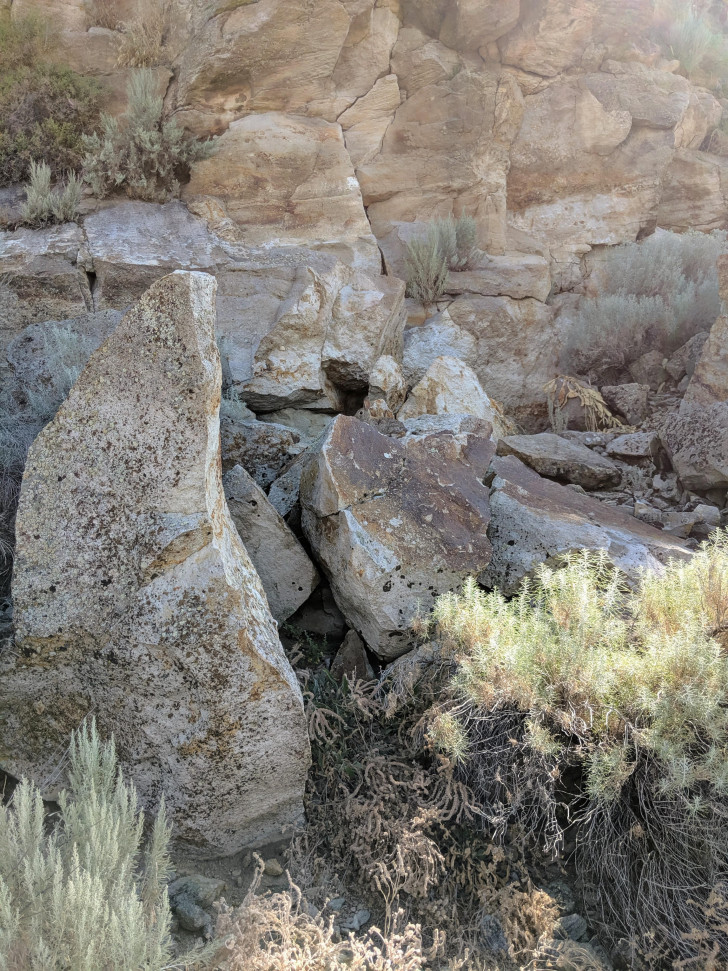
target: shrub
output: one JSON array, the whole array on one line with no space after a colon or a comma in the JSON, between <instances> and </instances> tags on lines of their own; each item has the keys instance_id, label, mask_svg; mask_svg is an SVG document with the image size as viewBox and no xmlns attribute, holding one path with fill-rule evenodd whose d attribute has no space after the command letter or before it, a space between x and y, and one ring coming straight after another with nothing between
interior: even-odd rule
<instances>
[{"instance_id":1,"label":"shrub","mask_svg":"<svg viewBox=\"0 0 728 971\"><path fill-rule=\"evenodd\" d=\"M136 971L140 968L161 969L170 957L170 916L165 883L170 870L167 847L170 834L162 805L156 819L140 870L143 818L138 809L135 789L118 773L114 742L101 743L93 721L71 737L68 789L59 796L60 811L53 831L47 834L44 806L38 789L27 779L18 786L8 807L0 806L0 968L8 970L87 971Z\"/></svg>"},{"instance_id":2,"label":"shrub","mask_svg":"<svg viewBox=\"0 0 728 971\"><path fill-rule=\"evenodd\" d=\"M461 216L456 219L451 216L444 219L438 219L430 223L425 238L415 238L407 244L405 260L407 283L407 295L429 305L433 303L445 292L449 270L457 271L469 268L477 253L477 224L471 216Z\"/></svg>"},{"instance_id":3,"label":"shrub","mask_svg":"<svg viewBox=\"0 0 728 971\"><path fill-rule=\"evenodd\" d=\"M88 21L90 25L112 30L116 30L119 26L118 9L117 0L92 0L88 9Z\"/></svg>"},{"instance_id":4,"label":"shrub","mask_svg":"<svg viewBox=\"0 0 728 971\"><path fill-rule=\"evenodd\" d=\"M139 15L133 20L120 25L122 33L119 48L117 65L124 67L151 67L163 63L165 35L169 25L169 12L166 0L146 0L140 7Z\"/></svg>"},{"instance_id":5,"label":"shrub","mask_svg":"<svg viewBox=\"0 0 728 971\"><path fill-rule=\"evenodd\" d=\"M27 180L31 161L43 161L50 167L52 179L58 179L68 170L74 171L79 168L82 156L81 134L91 129L98 119L98 85L68 69L49 62L48 31L40 21L32 17L12 22L0 16L0 187Z\"/></svg>"},{"instance_id":6,"label":"shrub","mask_svg":"<svg viewBox=\"0 0 728 971\"><path fill-rule=\"evenodd\" d=\"M728 904L724 886L728 856L728 534L722 533L686 563L670 563L662 576L648 575L632 590L602 555L583 553L569 556L563 569L542 568L510 603L498 593L485 594L472 581L461 594L440 597L434 611L437 636L458 662L450 708L467 733L465 777L487 816L501 832L516 821L556 851L563 845L566 820L577 840L577 860L583 878L599 890L599 910L593 915L613 937L631 939L650 960L705 961L714 950L722 965L728 958Z\"/></svg>"},{"instance_id":7,"label":"shrub","mask_svg":"<svg viewBox=\"0 0 728 971\"><path fill-rule=\"evenodd\" d=\"M46 163L30 161L30 183L26 188L26 201L22 209L22 220L25 224L37 227L47 225L54 222L61 223L74 220L77 214L82 192L82 183L72 171L68 173L67 182L60 190L54 191L51 187L51 169Z\"/></svg>"},{"instance_id":8,"label":"shrub","mask_svg":"<svg viewBox=\"0 0 728 971\"><path fill-rule=\"evenodd\" d=\"M564 371L575 374L594 372L627 365L649 350L656 349L668 355L695 334L712 326L721 309L716 265L718 256L728 251L728 234L718 231L709 234L694 232L683 234L659 232L640 243L621 244L606 251L602 268L603 288L599 296L582 298L566 337L562 361Z\"/></svg>"},{"instance_id":9,"label":"shrub","mask_svg":"<svg viewBox=\"0 0 728 971\"><path fill-rule=\"evenodd\" d=\"M46 326L42 351L45 369L32 377L14 378L5 382L0 390L0 592L8 586L11 574L15 531L15 518L24 468L30 446L42 429L54 416L80 374L90 355L92 348L90 341L66 326L57 325L52 322Z\"/></svg>"},{"instance_id":10,"label":"shrub","mask_svg":"<svg viewBox=\"0 0 728 971\"><path fill-rule=\"evenodd\" d=\"M712 74L724 74L728 57L728 43L725 37L709 18L708 13L700 9L696 4L682 0L658 0L656 7L656 38L670 56L677 59L688 76L701 72Z\"/></svg>"},{"instance_id":11,"label":"shrub","mask_svg":"<svg viewBox=\"0 0 728 971\"><path fill-rule=\"evenodd\" d=\"M188 177L191 164L212 154L215 140L200 140L185 133L174 120L163 120L163 99L157 95L155 78L150 70L142 68L133 73L128 86L129 109L121 122L107 115L102 115L102 133L84 137L84 177L97 197L103 198L113 190L123 188L130 198L161 202L178 193L182 180Z\"/></svg>"}]
</instances>

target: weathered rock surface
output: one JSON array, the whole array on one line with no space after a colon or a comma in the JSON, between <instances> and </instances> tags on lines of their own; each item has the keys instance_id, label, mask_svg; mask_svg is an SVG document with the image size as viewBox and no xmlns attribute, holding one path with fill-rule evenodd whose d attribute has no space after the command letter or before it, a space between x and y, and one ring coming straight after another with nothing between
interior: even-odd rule
<instances>
[{"instance_id":1,"label":"weathered rock surface","mask_svg":"<svg viewBox=\"0 0 728 971\"><path fill-rule=\"evenodd\" d=\"M383 400L391 411L395 412L403 405L407 392L407 385L398 362L390 355L383 355L376 363L369 376L368 400L373 401L379 399Z\"/></svg>"},{"instance_id":2,"label":"weathered rock surface","mask_svg":"<svg viewBox=\"0 0 728 971\"><path fill-rule=\"evenodd\" d=\"M222 467L226 471L238 465L242 466L262 488L266 488L277 478L290 461L300 450L297 445L301 437L288 427L271 422L241 420L222 414L220 421Z\"/></svg>"},{"instance_id":3,"label":"weathered rock surface","mask_svg":"<svg viewBox=\"0 0 728 971\"><path fill-rule=\"evenodd\" d=\"M728 401L728 316L722 315L714 323L700 353L681 405L681 414L697 408L709 407L714 404Z\"/></svg>"},{"instance_id":4,"label":"weathered rock surface","mask_svg":"<svg viewBox=\"0 0 728 971\"><path fill-rule=\"evenodd\" d=\"M255 481L241 466L237 465L223 476L223 486L230 514L265 591L272 616L280 623L288 619L309 597L319 582L318 572L298 540Z\"/></svg>"},{"instance_id":5,"label":"weathered rock surface","mask_svg":"<svg viewBox=\"0 0 728 971\"><path fill-rule=\"evenodd\" d=\"M649 386L633 383L621 384L623 385L603 386L599 390L605 402L611 411L631 425L638 425L647 417Z\"/></svg>"},{"instance_id":6,"label":"weathered rock surface","mask_svg":"<svg viewBox=\"0 0 728 971\"><path fill-rule=\"evenodd\" d=\"M473 370L457 358L442 356L435 359L423 377L413 389L397 415L401 422L421 415L468 414L490 422L495 435L504 434L504 423L485 392Z\"/></svg>"},{"instance_id":7,"label":"weathered rock surface","mask_svg":"<svg viewBox=\"0 0 728 971\"><path fill-rule=\"evenodd\" d=\"M164 796L179 838L198 854L227 854L280 836L280 826L299 817L310 753L300 690L280 644L261 584L231 521L221 484L218 421L221 376L214 338L214 279L198 273L175 273L157 282L93 357L58 414L34 442L26 469L18 517L14 591L17 653L3 656L0 713L0 763L9 772L45 783L47 759L65 748L71 730L93 713L103 736L114 734L121 767L150 809Z\"/></svg>"},{"instance_id":8,"label":"weathered rock surface","mask_svg":"<svg viewBox=\"0 0 728 971\"><path fill-rule=\"evenodd\" d=\"M728 402L720 402L707 407L696 408L685 414L674 414L667 419L660 432L661 440L684 487L691 490L705 491L728 486Z\"/></svg>"},{"instance_id":9,"label":"weathered rock surface","mask_svg":"<svg viewBox=\"0 0 728 971\"><path fill-rule=\"evenodd\" d=\"M539 563L548 563L568 552L581 549L606 550L613 564L634 579L642 568L657 570L671 558L688 557L689 553L682 543L591 497L581 494L566 486L544 479L512 455L493 459L491 466L493 478L491 489L491 520L488 533L493 549L491 563L479 576L480 582L489 587L497 587L508 594L514 592L523 577L530 574Z\"/></svg>"},{"instance_id":10,"label":"weathered rock surface","mask_svg":"<svg viewBox=\"0 0 728 971\"><path fill-rule=\"evenodd\" d=\"M515 435L502 438L498 441L497 454L503 456L512 454L543 476L577 484L587 489L596 489L618 484L621 479L620 470L612 461L584 446L551 433L541 433L536 435Z\"/></svg>"},{"instance_id":11,"label":"weathered rock surface","mask_svg":"<svg viewBox=\"0 0 728 971\"><path fill-rule=\"evenodd\" d=\"M700 332L692 337L672 354L665 364L665 369L675 382L680 382L685 376L692 377L697 361L708 338L708 332Z\"/></svg>"},{"instance_id":12,"label":"weathered rock surface","mask_svg":"<svg viewBox=\"0 0 728 971\"><path fill-rule=\"evenodd\" d=\"M301 481L302 524L307 538L331 583L336 601L349 623L379 657L394 658L408 648L410 637L408 628L421 602L426 610L440 593L459 588L468 576L485 568L491 554L486 532L489 516L487 492L472 467L461 460L462 448L448 432L418 436L404 442L379 434L371 425L340 415L330 426L322 443L305 467ZM481 421L479 432L468 435L467 461L481 470L493 453L489 424Z\"/></svg>"},{"instance_id":13,"label":"weathered rock surface","mask_svg":"<svg viewBox=\"0 0 728 971\"><path fill-rule=\"evenodd\" d=\"M352 682L359 679L364 680L370 680L374 678L374 673L366 653L366 646L355 630L349 630L332 663L330 671L333 678L340 682L346 677Z\"/></svg>"}]
</instances>

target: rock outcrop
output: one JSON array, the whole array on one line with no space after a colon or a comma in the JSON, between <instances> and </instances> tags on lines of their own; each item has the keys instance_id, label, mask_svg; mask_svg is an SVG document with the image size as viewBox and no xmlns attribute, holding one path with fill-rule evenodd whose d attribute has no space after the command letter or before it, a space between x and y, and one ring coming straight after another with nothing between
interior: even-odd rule
<instances>
[{"instance_id":1,"label":"rock outcrop","mask_svg":"<svg viewBox=\"0 0 728 971\"><path fill-rule=\"evenodd\" d=\"M207 274L176 272L157 282L94 355L60 411L33 444L25 473L17 526L18 543L13 586L17 653L3 656L0 709L0 763L9 773L34 777L50 797L46 767L66 746L71 729L93 714L103 735L115 735L120 764L150 809L164 796L179 838L196 854L226 854L280 837L281 827L299 817L310 752L300 691L281 647L260 581L231 521L221 483L218 416L221 376L214 336L215 280Z\"/></svg>"},{"instance_id":2,"label":"rock outcrop","mask_svg":"<svg viewBox=\"0 0 728 971\"><path fill-rule=\"evenodd\" d=\"M427 611L439 593L459 588L468 576L485 569L491 556L486 531L489 518L488 491L480 482L494 449L490 424L471 419L477 428L458 442L451 431L411 436L403 441L380 434L369 424L340 415L329 427L325 437L304 468L301 480L302 523L307 538L328 577L338 605L349 623L380 658L392 659L408 648L411 636L408 628L419 609Z\"/></svg>"}]
</instances>

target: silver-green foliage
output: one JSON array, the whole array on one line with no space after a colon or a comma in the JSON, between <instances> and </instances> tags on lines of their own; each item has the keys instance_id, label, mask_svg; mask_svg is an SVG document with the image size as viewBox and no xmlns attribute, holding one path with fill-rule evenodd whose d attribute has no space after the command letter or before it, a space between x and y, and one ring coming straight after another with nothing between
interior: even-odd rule
<instances>
[{"instance_id":1,"label":"silver-green foliage","mask_svg":"<svg viewBox=\"0 0 728 971\"><path fill-rule=\"evenodd\" d=\"M434 303L445 291L449 272L466 269L471 266L477 253L477 224L471 216L450 217L431 222L424 238L416 238L408 243L405 259L407 282L407 294L427 305Z\"/></svg>"},{"instance_id":2,"label":"silver-green foliage","mask_svg":"<svg viewBox=\"0 0 728 971\"><path fill-rule=\"evenodd\" d=\"M127 90L129 108L121 121L108 115L102 115L102 131L85 137L84 177L97 197L101 198L118 189L123 189L130 198L161 202L178 194L182 180L188 176L190 167L194 162L208 157L214 152L214 140L200 140L188 134L173 120L164 120L163 98L157 94L155 76L151 70L144 68L133 71Z\"/></svg>"},{"instance_id":3,"label":"silver-green foliage","mask_svg":"<svg viewBox=\"0 0 728 971\"><path fill-rule=\"evenodd\" d=\"M717 258L728 251L728 235L720 230L709 234L696 232L682 234L659 232L640 243L623 244L606 250L600 272L600 292L598 296L583 298L569 327L561 364L567 373L583 374L628 364L649 350L658 350L667 355L697 333L710 328L722 309L718 289Z\"/></svg>"},{"instance_id":4,"label":"silver-green foliage","mask_svg":"<svg viewBox=\"0 0 728 971\"><path fill-rule=\"evenodd\" d=\"M59 819L49 834L43 804L38 788L26 780L19 785L9 806L0 808L0 968L6 971L150 971L164 967L170 956L170 920L166 884L170 869L167 847L170 834L162 805L156 818L146 849L142 854L143 817L138 808L135 790L119 773L113 740L102 744L93 721L72 735L68 789L61 795Z\"/></svg>"},{"instance_id":5,"label":"silver-green foliage","mask_svg":"<svg viewBox=\"0 0 728 971\"><path fill-rule=\"evenodd\" d=\"M65 185L54 190L51 184L51 169L46 163L30 161L30 181L26 188L26 201L21 210L22 223L35 227L72 221L76 218L82 193L82 183L75 173L69 171Z\"/></svg>"}]
</instances>

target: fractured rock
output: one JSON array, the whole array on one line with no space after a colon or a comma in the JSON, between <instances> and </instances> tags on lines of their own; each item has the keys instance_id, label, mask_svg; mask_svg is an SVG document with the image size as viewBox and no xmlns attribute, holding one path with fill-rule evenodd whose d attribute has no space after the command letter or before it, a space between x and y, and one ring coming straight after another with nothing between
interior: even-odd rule
<instances>
[{"instance_id":1,"label":"fractured rock","mask_svg":"<svg viewBox=\"0 0 728 971\"><path fill-rule=\"evenodd\" d=\"M708 407L716 403L728 401L728 316L722 315L714 323L698 357L680 409L681 415L695 408Z\"/></svg>"},{"instance_id":2,"label":"fractured rock","mask_svg":"<svg viewBox=\"0 0 728 971\"><path fill-rule=\"evenodd\" d=\"M620 469L610 460L584 446L551 433L541 433L536 435L515 435L499 439L497 455L514 455L541 475L580 485L587 489L597 489L618 484L621 479Z\"/></svg>"},{"instance_id":3,"label":"fractured rock","mask_svg":"<svg viewBox=\"0 0 728 971\"><path fill-rule=\"evenodd\" d=\"M488 492L468 463L467 453L472 451L474 464L482 468L494 451L488 422L480 422L479 430L469 436L466 449L447 433L438 433L397 440L380 435L371 425L340 415L329 427L326 436L305 467L301 481L302 523L306 536L330 581L334 596L345 617L378 656L389 659L400 655L410 644L409 626L421 604L427 611L438 594L460 588L468 576L485 568L491 556L486 532L489 517Z\"/></svg>"},{"instance_id":4,"label":"fractured rock","mask_svg":"<svg viewBox=\"0 0 728 971\"><path fill-rule=\"evenodd\" d=\"M391 410L395 412L400 408L406 398L407 386L400 367L396 360L390 355L384 355L379 358L369 376L368 400L372 401L376 399L383 399Z\"/></svg>"},{"instance_id":5,"label":"fractured rock","mask_svg":"<svg viewBox=\"0 0 728 971\"><path fill-rule=\"evenodd\" d=\"M647 417L648 409L648 400L649 386L633 383L621 384L623 385L601 386L600 392L609 409L631 425L638 425Z\"/></svg>"},{"instance_id":6,"label":"fractured rock","mask_svg":"<svg viewBox=\"0 0 728 971\"><path fill-rule=\"evenodd\" d=\"M223 415L220 420L220 426L223 469L227 471L237 465L242 466L255 480L261 487L266 488L277 478L292 458L300 449L296 447L300 439L299 435L289 427L271 422L238 420L230 415Z\"/></svg>"},{"instance_id":7,"label":"fractured rock","mask_svg":"<svg viewBox=\"0 0 728 971\"><path fill-rule=\"evenodd\" d=\"M659 454L659 438L655 433L650 431L619 435L608 442L606 450L608 455L621 460L641 464L652 464Z\"/></svg>"},{"instance_id":8,"label":"fractured rock","mask_svg":"<svg viewBox=\"0 0 728 971\"><path fill-rule=\"evenodd\" d=\"M567 552L583 549L605 550L613 564L634 580L644 568L659 571L670 558L686 558L691 554L683 544L596 499L541 477L513 456L497 457L492 461L491 520L488 533L493 549L492 559L487 569L480 574L479 581L488 587L497 587L507 595L514 593L523 577L531 574L540 563L551 563Z\"/></svg>"},{"instance_id":9,"label":"fractured rock","mask_svg":"<svg viewBox=\"0 0 728 971\"><path fill-rule=\"evenodd\" d=\"M231 516L264 588L273 617L280 623L288 619L309 597L319 582L318 572L298 540L254 479L238 464L223 476L223 486Z\"/></svg>"},{"instance_id":10,"label":"fractured rock","mask_svg":"<svg viewBox=\"0 0 728 971\"><path fill-rule=\"evenodd\" d=\"M262 586L231 520L221 484L218 418L221 372L214 336L215 280L206 274L177 272L155 283L93 356L58 413L33 444L26 465L17 522L17 552L13 584L17 653L2 656L0 712L0 763L11 775L32 777L50 798L47 761L67 746L70 733L88 714L94 714L102 737L114 735L121 769L134 782L144 807L152 810L164 795L176 837L198 855L227 854L280 837L281 826L298 820L310 755L301 691L282 649Z\"/></svg>"},{"instance_id":11,"label":"fractured rock","mask_svg":"<svg viewBox=\"0 0 728 971\"><path fill-rule=\"evenodd\" d=\"M351 682L358 679L365 680L373 680L374 672L367 656L364 642L355 631L349 630L332 663L330 671L332 677L340 683L346 676Z\"/></svg>"},{"instance_id":12,"label":"fractured rock","mask_svg":"<svg viewBox=\"0 0 728 971\"><path fill-rule=\"evenodd\" d=\"M680 382L685 376L692 377L698 359L708 338L708 332L700 332L692 337L672 354L665 364L665 369L676 382Z\"/></svg>"}]
</instances>

